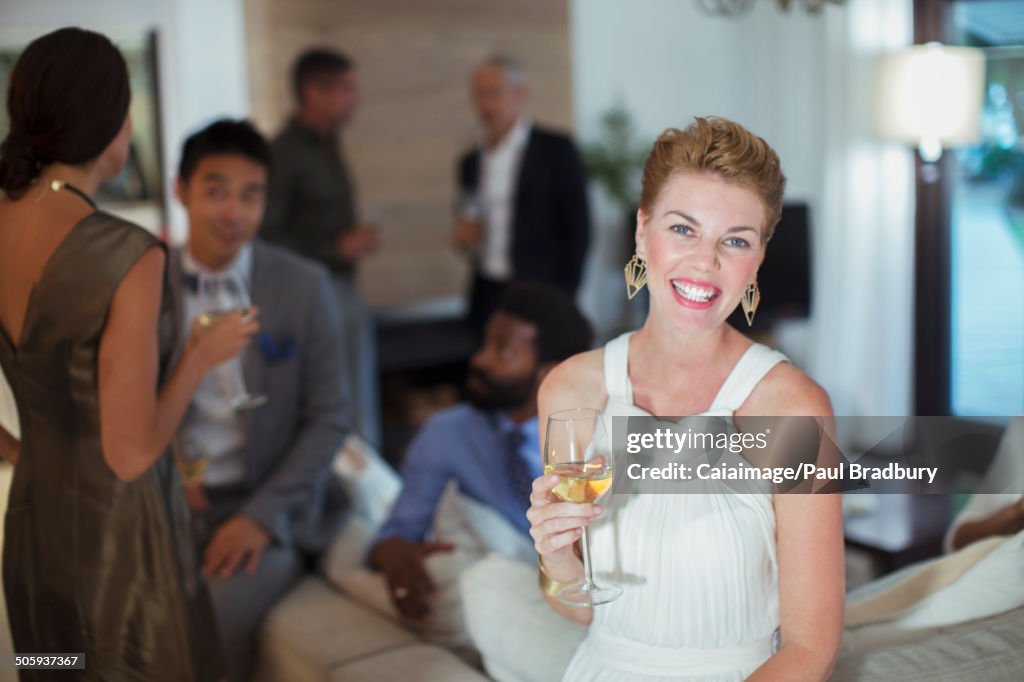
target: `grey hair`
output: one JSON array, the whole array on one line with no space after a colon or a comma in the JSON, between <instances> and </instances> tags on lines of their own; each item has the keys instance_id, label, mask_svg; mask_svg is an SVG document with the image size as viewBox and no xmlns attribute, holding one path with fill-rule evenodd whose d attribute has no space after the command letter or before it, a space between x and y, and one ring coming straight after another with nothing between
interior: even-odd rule
<instances>
[{"instance_id":1,"label":"grey hair","mask_svg":"<svg viewBox=\"0 0 1024 682\"><path fill-rule=\"evenodd\" d=\"M519 87L524 87L527 83L526 72L521 62L516 58L506 54L499 53L491 56L481 63L477 69L494 66L502 68L510 86Z\"/></svg>"}]
</instances>

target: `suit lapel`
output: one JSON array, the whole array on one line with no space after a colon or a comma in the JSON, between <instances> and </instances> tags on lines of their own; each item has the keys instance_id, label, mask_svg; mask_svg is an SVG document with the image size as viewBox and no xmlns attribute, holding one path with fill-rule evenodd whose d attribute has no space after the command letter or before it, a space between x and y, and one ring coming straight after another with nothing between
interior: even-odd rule
<instances>
[{"instance_id":1,"label":"suit lapel","mask_svg":"<svg viewBox=\"0 0 1024 682\"><path fill-rule=\"evenodd\" d=\"M515 182L514 201L511 219L511 225L512 229L510 254L514 271L518 269L516 261L518 243L525 233L531 229L531 221L527 220L526 200L529 193L528 185L532 176L531 169L535 168L538 161L538 147L536 141L536 128L531 125L526 144L520 159Z\"/></svg>"},{"instance_id":2,"label":"suit lapel","mask_svg":"<svg viewBox=\"0 0 1024 682\"><path fill-rule=\"evenodd\" d=\"M476 192L480 192L480 168L482 152L478 147L469 157L466 169L466 176L464 179L464 187Z\"/></svg>"},{"instance_id":3,"label":"suit lapel","mask_svg":"<svg viewBox=\"0 0 1024 682\"><path fill-rule=\"evenodd\" d=\"M272 298L273 267L262 244L257 241L252 241L252 259L250 279L250 297L253 304L260 309L261 326L264 331L270 328L269 322L274 313L270 302ZM264 393L265 373L265 359L258 340L254 337L253 341L243 354L243 373L247 390L253 394Z\"/></svg>"}]
</instances>

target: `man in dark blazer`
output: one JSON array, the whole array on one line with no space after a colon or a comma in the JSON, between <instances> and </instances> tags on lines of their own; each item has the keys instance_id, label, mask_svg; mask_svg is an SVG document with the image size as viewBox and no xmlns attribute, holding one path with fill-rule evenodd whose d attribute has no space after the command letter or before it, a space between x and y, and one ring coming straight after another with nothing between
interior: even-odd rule
<instances>
[{"instance_id":1,"label":"man in dark blazer","mask_svg":"<svg viewBox=\"0 0 1024 682\"><path fill-rule=\"evenodd\" d=\"M228 362L214 369L197 390L174 445L195 522L197 544L209 584L231 681L249 679L258 627L269 607L303 574L306 555L323 549L339 523L345 500L329 469L347 431L340 347L343 343L337 306L326 271L318 264L254 238L262 220L270 154L267 142L248 122L220 120L189 137L183 149L176 192L189 217L189 243L168 256L168 283L178 325L199 324L199 314L208 310L210 282L248 289L260 323L260 333L235 366ZM238 393L237 372L247 393L266 397L266 403L249 409L233 409L229 393Z\"/></svg>"},{"instance_id":2,"label":"man in dark blazer","mask_svg":"<svg viewBox=\"0 0 1024 682\"><path fill-rule=\"evenodd\" d=\"M460 196L454 243L473 258L473 282L471 287L469 321L480 329L497 305L506 286L514 281L538 281L575 295L580 282L589 239L589 214L583 165L573 142L566 136L531 123L523 114L528 94L523 68L513 59L500 56L486 61L471 76L471 95L483 132L482 144L461 158L458 170Z\"/></svg>"}]
</instances>

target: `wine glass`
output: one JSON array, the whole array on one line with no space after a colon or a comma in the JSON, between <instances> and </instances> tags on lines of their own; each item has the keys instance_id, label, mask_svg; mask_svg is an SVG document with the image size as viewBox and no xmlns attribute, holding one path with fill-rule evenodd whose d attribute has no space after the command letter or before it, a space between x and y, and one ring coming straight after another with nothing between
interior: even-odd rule
<instances>
[{"instance_id":1,"label":"wine glass","mask_svg":"<svg viewBox=\"0 0 1024 682\"><path fill-rule=\"evenodd\" d=\"M251 300L246 280L235 273L222 273L214 275L200 274L198 284L198 298L200 306L199 324L209 327L215 325L226 316L234 312L241 312L243 316L248 314L251 307ZM266 395L250 394L245 386L240 357L235 357L215 367L211 373L214 377L218 394L231 409L240 410L254 408L267 402Z\"/></svg>"},{"instance_id":2,"label":"wine glass","mask_svg":"<svg viewBox=\"0 0 1024 682\"><path fill-rule=\"evenodd\" d=\"M574 503L593 503L611 487L613 479L613 465L610 442L600 411L589 408L577 408L554 412L548 417L544 453L544 475L556 474L561 479L552 491L561 500ZM588 528L584 525L581 538L584 579L561 588L556 597L560 602L575 606L594 606L611 602L622 596L623 589L615 583L596 584L593 579L591 566Z\"/></svg>"},{"instance_id":3,"label":"wine glass","mask_svg":"<svg viewBox=\"0 0 1024 682\"><path fill-rule=\"evenodd\" d=\"M470 191L464 191L460 196L455 207L456 231L456 240L460 247L467 253L474 253L479 246L483 233L483 223L484 213L482 201L479 195Z\"/></svg>"},{"instance_id":4,"label":"wine glass","mask_svg":"<svg viewBox=\"0 0 1024 682\"><path fill-rule=\"evenodd\" d=\"M182 427L175 436L174 445L175 458L182 482L185 486L201 483L210 461L203 455L195 439L189 432L188 427Z\"/></svg>"}]
</instances>

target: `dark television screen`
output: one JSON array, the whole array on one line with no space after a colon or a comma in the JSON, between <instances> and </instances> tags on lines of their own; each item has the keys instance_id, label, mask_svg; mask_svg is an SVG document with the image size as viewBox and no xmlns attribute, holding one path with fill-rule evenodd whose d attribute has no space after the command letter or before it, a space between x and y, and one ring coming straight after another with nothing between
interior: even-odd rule
<instances>
[{"instance_id":1,"label":"dark television screen","mask_svg":"<svg viewBox=\"0 0 1024 682\"><path fill-rule=\"evenodd\" d=\"M800 318L805 318L809 315L811 302L810 289L810 250L808 205L801 203L788 203L783 206L781 217L774 234L767 246L766 255L758 274L758 282L761 293L761 301L754 320L753 329L765 329L778 320ZM729 320L731 324L741 331L748 328L742 309L739 305Z\"/></svg>"}]
</instances>

